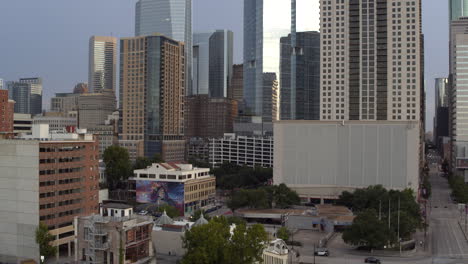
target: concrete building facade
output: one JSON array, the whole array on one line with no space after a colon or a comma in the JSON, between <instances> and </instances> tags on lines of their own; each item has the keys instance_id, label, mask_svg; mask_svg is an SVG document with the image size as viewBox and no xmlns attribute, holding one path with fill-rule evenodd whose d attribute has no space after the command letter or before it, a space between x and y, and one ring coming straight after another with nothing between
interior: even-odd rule
<instances>
[{"instance_id":1,"label":"concrete building facade","mask_svg":"<svg viewBox=\"0 0 468 264\"><path fill-rule=\"evenodd\" d=\"M226 162L236 164L241 166L245 165L251 167L261 166L259 167L269 168L273 167L273 137L237 136L234 134L225 134L224 137L218 138L213 138L209 139L209 162L212 167L217 167Z\"/></svg>"},{"instance_id":2,"label":"concrete building facade","mask_svg":"<svg viewBox=\"0 0 468 264\"><path fill-rule=\"evenodd\" d=\"M75 117L63 116L47 116L40 115L33 117L32 122L33 125L38 124L48 124L49 126L49 131L52 133L57 133L55 132L64 133L69 129L73 129L77 128L77 118Z\"/></svg>"},{"instance_id":3,"label":"concrete building facade","mask_svg":"<svg viewBox=\"0 0 468 264\"><path fill-rule=\"evenodd\" d=\"M30 114L24 114L14 113L13 116L13 132L16 134L30 134L32 131L32 118Z\"/></svg>"},{"instance_id":4,"label":"concrete building facade","mask_svg":"<svg viewBox=\"0 0 468 264\"><path fill-rule=\"evenodd\" d=\"M104 90L107 90L115 92L116 86L116 75L117 53L116 54L117 46L117 40L115 37L103 36L92 36L89 41L89 62L88 75L89 91L92 93L100 93Z\"/></svg>"},{"instance_id":5,"label":"concrete building facade","mask_svg":"<svg viewBox=\"0 0 468 264\"><path fill-rule=\"evenodd\" d=\"M104 203L100 210L100 214L78 217L75 221L76 245L75 261L87 263L101 263L118 264L123 262L119 258L122 258L124 263L153 263L155 253L151 239L151 234L153 223L150 217L135 215L131 206L122 204Z\"/></svg>"},{"instance_id":6,"label":"concrete building facade","mask_svg":"<svg viewBox=\"0 0 468 264\"><path fill-rule=\"evenodd\" d=\"M39 141L7 140L0 140L0 234L0 263L19 263L24 260L31 259L39 263L39 247L35 241L35 231L39 224L39 155Z\"/></svg>"},{"instance_id":7,"label":"concrete building facade","mask_svg":"<svg viewBox=\"0 0 468 264\"><path fill-rule=\"evenodd\" d=\"M424 122L420 106L425 103L421 99L424 92L424 86L422 82L423 70L423 43L421 19L421 0L416 0L354 1L333 1L321 0L321 73L321 120L376 120L419 121Z\"/></svg>"},{"instance_id":8,"label":"concrete building facade","mask_svg":"<svg viewBox=\"0 0 468 264\"><path fill-rule=\"evenodd\" d=\"M81 128L91 129L97 126L104 125L109 115L110 115L117 109L116 102L115 93L111 90L106 89L98 93L93 93L81 94L78 98L78 126Z\"/></svg>"},{"instance_id":9,"label":"concrete building facade","mask_svg":"<svg viewBox=\"0 0 468 264\"><path fill-rule=\"evenodd\" d=\"M198 209L214 205L216 189L216 181L214 176L210 174L210 168L198 168L194 167L190 164L170 163L153 163L150 167L143 169L134 171L134 177L130 179L136 183L136 201L139 203L149 203L161 205L166 203L175 207L180 211L181 215L190 215ZM156 192L156 196L150 194Z\"/></svg>"},{"instance_id":10,"label":"concrete building facade","mask_svg":"<svg viewBox=\"0 0 468 264\"><path fill-rule=\"evenodd\" d=\"M121 125L119 140L128 141L135 141L134 145L144 142L144 152L136 155L152 157L155 153L161 153L165 161L183 161L185 156L184 125L184 100L186 80L184 50L184 44L163 36L155 34L155 35L121 39L120 97Z\"/></svg>"},{"instance_id":11,"label":"concrete building facade","mask_svg":"<svg viewBox=\"0 0 468 264\"><path fill-rule=\"evenodd\" d=\"M226 133L232 133L234 120L237 115L237 102L234 100L226 98L211 98L206 95L190 96L186 98L185 107L186 112L185 123L185 137L188 138L196 137L200 138L221 137Z\"/></svg>"},{"instance_id":12,"label":"concrete building facade","mask_svg":"<svg viewBox=\"0 0 468 264\"><path fill-rule=\"evenodd\" d=\"M377 122L355 121L347 121L343 122L335 121L282 121L274 124L274 167L273 180L275 184L284 183L296 191L303 199L337 199L342 191L366 187L370 185L382 185L386 188L401 190L407 188L412 189L417 195L419 186L419 162L420 158L419 145L420 129L418 121L381 121Z\"/></svg>"}]
</instances>

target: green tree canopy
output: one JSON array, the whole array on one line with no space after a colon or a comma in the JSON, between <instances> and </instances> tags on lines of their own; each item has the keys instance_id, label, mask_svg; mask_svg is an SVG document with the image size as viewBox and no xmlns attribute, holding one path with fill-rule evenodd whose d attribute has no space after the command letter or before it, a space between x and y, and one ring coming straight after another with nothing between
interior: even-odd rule
<instances>
[{"instance_id":1,"label":"green tree canopy","mask_svg":"<svg viewBox=\"0 0 468 264\"><path fill-rule=\"evenodd\" d=\"M371 249L380 249L387 245L389 241L394 242L395 238L392 235L385 222L378 219L376 211L373 209L367 209L358 214L350 228L346 229L343 234L343 239L346 243L357 246L363 246L367 247Z\"/></svg>"},{"instance_id":2,"label":"green tree canopy","mask_svg":"<svg viewBox=\"0 0 468 264\"><path fill-rule=\"evenodd\" d=\"M230 225L225 217L217 217L210 220L208 224L193 227L184 234L183 241L183 247L187 250L181 262L183 264L216 264L220 263L227 264L250 264L261 260L263 250L266 244L268 238L267 234L262 225L255 225L248 227L244 224L237 225L232 234L230 232Z\"/></svg>"},{"instance_id":3,"label":"green tree canopy","mask_svg":"<svg viewBox=\"0 0 468 264\"><path fill-rule=\"evenodd\" d=\"M144 169L151 165L152 163L150 159L146 157L137 157L133 166L133 169L136 170L140 169Z\"/></svg>"},{"instance_id":4,"label":"green tree canopy","mask_svg":"<svg viewBox=\"0 0 468 264\"><path fill-rule=\"evenodd\" d=\"M36 230L35 237L36 242L39 246L40 251L40 255L45 257L45 258L53 256L56 254L57 248L55 247L50 245L50 241L51 243L55 238L54 236L50 234L48 228L46 224L40 221L39 225Z\"/></svg>"},{"instance_id":5,"label":"green tree canopy","mask_svg":"<svg viewBox=\"0 0 468 264\"><path fill-rule=\"evenodd\" d=\"M163 213L165 211L168 216L172 218L175 218L180 216L180 211L176 208L173 206L166 204L159 206L157 210L158 212Z\"/></svg>"},{"instance_id":6,"label":"green tree canopy","mask_svg":"<svg viewBox=\"0 0 468 264\"><path fill-rule=\"evenodd\" d=\"M272 179L273 172L272 168L267 168L257 167L253 168L245 166L240 166L235 164L229 163L224 163L218 168L212 169L212 173L216 176L217 182L217 186L219 189L230 190L238 188L251 188L261 186L265 186L268 180Z\"/></svg>"},{"instance_id":7,"label":"green tree canopy","mask_svg":"<svg viewBox=\"0 0 468 264\"><path fill-rule=\"evenodd\" d=\"M104 153L103 158L105 164L107 165L105 170L109 187L114 190L115 188L120 181L128 180L126 179L133 174L132 169L132 165L129 159L128 151L124 148L119 146L114 145L107 148Z\"/></svg>"},{"instance_id":8,"label":"green tree canopy","mask_svg":"<svg viewBox=\"0 0 468 264\"><path fill-rule=\"evenodd\" d=\"M284 184L272 186L267 186L256 189L243 189L232 193L230 200L228 202L227 206L233 210L245 207L248 208L264 209L269 208L288 208L294 205L300 204L300 199L297 193L289 188Z\"/></svg>"},{"instance_id":9,"label":"green tree canopy","mask_svg":"<svg viewBox=\"0 0 468 264\"><path fill-rule=\"evenodd\" d=\"M277 237L285 241L288 241L290 236L290 232L286 227L282 227L278 229L277 233Z\"/></svg>"}]
</instances>

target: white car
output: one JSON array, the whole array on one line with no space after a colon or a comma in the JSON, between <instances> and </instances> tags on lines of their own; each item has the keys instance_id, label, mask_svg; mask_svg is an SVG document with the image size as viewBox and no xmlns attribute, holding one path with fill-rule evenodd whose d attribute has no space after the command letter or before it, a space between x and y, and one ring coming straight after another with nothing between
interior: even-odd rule
<instances>
[{"instance_id":1,"label":"white car","mask_svg":"<svg viewBox=\"0 0 468 264\"><path fill-rule=\"evenodd\" d=\"M144 210L141 211L137 214L142 215L147 215L148 213L148 211Z\"/></svg>"},{"instance_id":2,"label":"white car","mask_svg":"<svg viewBox=\"0 0 468 264\"><path fill-rule=\"evenodd\" d=\"M329 252L328 249L324 248L320 248L315 250L315 255L318 256L329 256Z\"/></svg>"}]
</instances>

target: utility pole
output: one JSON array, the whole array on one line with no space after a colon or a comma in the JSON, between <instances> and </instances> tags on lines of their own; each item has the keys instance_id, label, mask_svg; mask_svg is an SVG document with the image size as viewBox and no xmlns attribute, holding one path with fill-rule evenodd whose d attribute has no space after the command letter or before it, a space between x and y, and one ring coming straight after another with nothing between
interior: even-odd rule
<instances>
[{"instance_id":1,"label":"utility pole","mask_svg":"<svg viewBox=\"0 0 468 264\"><path fill-rule=\"evenodd\" d=\"M399 243L399 248L400 254L401 256L401 246L400 229L400 195L398 198L398 220L397 235Z\"/></svg>"}]
</instances>

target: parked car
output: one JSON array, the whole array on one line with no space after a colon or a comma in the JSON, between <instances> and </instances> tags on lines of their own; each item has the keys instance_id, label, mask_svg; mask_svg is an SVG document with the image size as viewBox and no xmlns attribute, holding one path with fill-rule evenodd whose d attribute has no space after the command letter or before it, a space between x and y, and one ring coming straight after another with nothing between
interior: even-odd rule
<instances>
[{"instance_id":1,"label":"parked car","mask_svg":"<svg viewBox=\"0 0 468 264\"><path fill-rule=\"evenodd\" d=\"M148 213L148 211L144 210L141 211L137 214L142 215L147 215Z\"/></svg>"},{"instance_id":2,"label":"parked car","mask_svg":"<svg viewBox=\"0 0 468 264\"><path fill-rule=\"evenodd\" d=\"M314 253L316 257L317 256L329 256L329 252L328 249L324 248L319 248L317 249L316 249Z\"/></svg>"},{"instance_id":3,"label":"parked car","mask_svg":"<svg viewBox=\"0 0 468 264\"><path fill-rule=\"evenodd\" d=\"M381 264L381 261L378 259L374 257L369 257L365 259L365 263L372 263Z\"/></svg>"}]
</instances>

